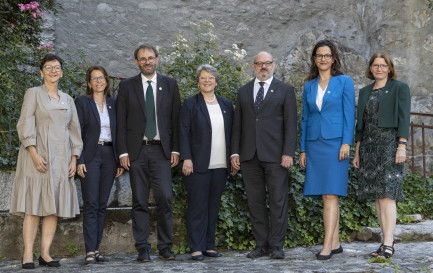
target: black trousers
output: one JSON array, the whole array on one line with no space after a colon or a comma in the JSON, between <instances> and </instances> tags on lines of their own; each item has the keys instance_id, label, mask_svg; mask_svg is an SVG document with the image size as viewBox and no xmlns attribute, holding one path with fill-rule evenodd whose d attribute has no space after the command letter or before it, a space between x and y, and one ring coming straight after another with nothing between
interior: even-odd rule
<instances>
[{"instance_id":1,"label":"black trousers","mask_svg":"<svg viewBox=\"0 0 433 273\"><path fill-rule=\"evenodd\" d=\"M227 179L227 168L220 168L218 169L210 169L204 173L193 173L188 176L183 176L186 187L188 199L187 216L187 231L189 247L192 252L199 251L213 250L215 247L215 236L216 228L220 206L221 198L225 188Z\"/></svg>"},{"instance_id":2,"label":"black trousers","mask_svg":"<svg viewBox=\"0 0 433 273\"><path fill-rule=\"evenodd\" d=\"M148 239L150 232L149 210L148 203L150 187L152 187L157 207L157 219L158 247L159 250L172 246L172 201L173 197L172 188L172 177L170 160L166 158L161 145L143 145L137 159L130 162L130 181L132 193L132 225L133 235L136 242L135 245L137 249L145 248L150 250L150 246Z\"/></svg>"},{"instance_id":3,"label":"black trousers","mask_svg":"<svg viewBox=\"0 0 433 273\"><path fill-rule=\"evenodd\" d=\"M284 168L278 163L273 163L260 161L256 154L253 159L241 163L241 168L243 176L243 180L247 196L250 216L252 224L252 230L256 242L256 246L265 248L272 247L284 247L285 239L288 221L288 170ZM267 193L269 196L269 211L266 205L266 199Z\"/></svg>"},{"instance_id":4,"label":"black trousers","mask_svg":"<svg viewBox=\"0 0 433 273\"><path fill-rule=\"evenodd\" d=\"M83 207L83 232L86 250L86 252L92 252L99 249L102 237L106 215L106 209L108 200L111 190L117 169L117 163L116 163L112 146L103 146L99 145L92 161L86 164L87 171L85 174L85 178L80 178L82 195L84 204Z\"/></svg>"}]
</instances>

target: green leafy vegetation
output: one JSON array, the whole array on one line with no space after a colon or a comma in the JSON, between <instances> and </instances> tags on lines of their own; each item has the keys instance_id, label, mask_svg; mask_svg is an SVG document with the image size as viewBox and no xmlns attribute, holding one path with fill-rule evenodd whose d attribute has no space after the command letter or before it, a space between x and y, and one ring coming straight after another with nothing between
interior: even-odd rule
<instances>
[{"instance_id":1,"label":"green leafy vegetation","mask_svg":"<svg viewBox=\"0 0 433 273\"><path fill-rule=\"evenodd\" d=\"M73 52L68 49L55 48L50 44L42 43L40 36L42 29L42 18L49 12L55 13L59 7L54 0L35 2L11 0L9 1L1 1L0 16L0 95L0 132L0 163L1 169L13 169L16 163L18 151L18 137L16 132L8 133L9 129L15 129L20 112L24 94L28 88L41 85L43 82L40 77L39 66L41 59L48 53L55 53L65 59L63 77L60 82L60 89L73 96L78 95L83 88L85 72L88 66L85 61L85 57L82 51Z\"/></svg>"}]
</instances>

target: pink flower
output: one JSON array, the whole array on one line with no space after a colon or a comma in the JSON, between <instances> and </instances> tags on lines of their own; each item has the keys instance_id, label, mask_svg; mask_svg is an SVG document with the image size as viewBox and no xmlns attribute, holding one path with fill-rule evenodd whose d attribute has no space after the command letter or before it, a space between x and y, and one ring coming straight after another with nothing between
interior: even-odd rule
<instances>
[{"instance_id":1,"label":"pink flower","mask_svg":"<svg viewBox=\"0 0 433 273\"><path fill-rule=\"evenodd\" d=\"M42 48L42 45L40 45L36 48L39 50L43 49Z\"/></svg>"},{"instance_id":2,"label":"pink flower","mask_svg":"<svg viewBox=\"0 0 433 273\"><path fill-rule=\"evenodd\" d=\"M41 12L40 14L41 16L45 16L44 13Z\"/></svg>"},{"instance_id":3,"label":"pink flower","mask_svg":"<svg viewBox=\"0 0 433 273\"><path fill-rule=\"evenodd\" d=\"M11 26L11 28L15 28L15 25L13 23L9 26Z\"/></svg>"},{"instance_id":4,"label":"pink flower","mask_svg":"<svg viewBox=\"0 0 433 273\"><path fill-rule=\"evenodd\" d=\"M33 18L37 18L37 16L35 12L32 12L32 16Z\"/></svg>"},{"instance_id":5,"label":"pink flower","mask_svg":"<svg viewBox=\"0 0 433 273\"><path fill-rule=\"evenodd\" d=\"M45 47L49 50L50 50L54 47L52 45L48 44L46 44Z\"/></svg>"}]
</instances>

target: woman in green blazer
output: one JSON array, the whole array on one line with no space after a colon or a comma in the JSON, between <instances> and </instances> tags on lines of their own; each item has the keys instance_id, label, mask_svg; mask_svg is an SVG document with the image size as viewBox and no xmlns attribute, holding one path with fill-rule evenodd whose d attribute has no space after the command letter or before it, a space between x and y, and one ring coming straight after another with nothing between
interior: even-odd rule
<instances>
[{"instance_id":1,"label":"woman in green blazer","mask_svg":"<svg viewBox=\"0 0 433 273\"><path fill-rule=\"evenodd\" d=\"M359 174L358 196L360 200L375 200L377 215L383 235L383 240L379 249L369 254L374 257L378 256L388 258L394 254L395 248L393 238L393 234L396 222L396 201L401 201L403 197L402 191L403 181L403 167L406 157L406 146L409 133L410 111L410 91L408 85L396 80L397 76L391 58L387 52L376 52L370 59L366 73L366 77L375 81L360 90L358 101L356 133L356 149L353 163L355 168L359 168Z\"/></svg>"}]
</instances>

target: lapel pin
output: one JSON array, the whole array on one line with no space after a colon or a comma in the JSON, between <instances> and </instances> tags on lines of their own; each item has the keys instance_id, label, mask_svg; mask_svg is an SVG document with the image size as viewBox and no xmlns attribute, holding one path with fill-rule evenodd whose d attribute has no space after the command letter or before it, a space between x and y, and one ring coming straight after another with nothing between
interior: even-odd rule
<instances>
[{"instance_id":1,"label":"lapel pin","mask_svg":"<svg viewBox=\"0 0 433 273\"><path fill-rule=\"evenodd\" d=\"M109 109L113 108L109 105L109 107L108 105Z\"/></svg>"},{"instance_id":2,"label":"lapel pin","mask_svg":"<svg viewBox=\"0 0 433 273\"><path fill-rule=\"evenodd\" d=\"M274 91L274 90L270 90L272 94Z\"/></svg>"},{"instance_id":3,"label":"lapel pin","mask_svg":"<svg viewBox=\"0 0 433 273\"><path fill-rule=\"evenodd\" d=\"M332 92L330 91L328 91L328 94Z\"/></svg>"},{"instance_id":4,"label":"lapel pin","mask_svg":"<svg viewBox=\"0 0 433 273\"><path fill-rule=\"evenodd\" d=\"M384 92L387 93L388 93L388 89L387 91Z\"/></svg>"},{"instance_id":5,"label":"lapel pin","mask_svg":"<svg viewBox=\"0 0 433 273\"><path fill-rule=\"evenodd\" d=\"M225 113L226 113L225 109L224 112Z\"/></svg>"},{"instance_id":6,"label":"lapel pin","mask_svg":"<svg viewBox=\"0 0 433 273\"><path fill-rule=\"evenodd\" d=\"M159 87L159 90L162 91L162 87Z\"/></svg>"}]
</instances>

